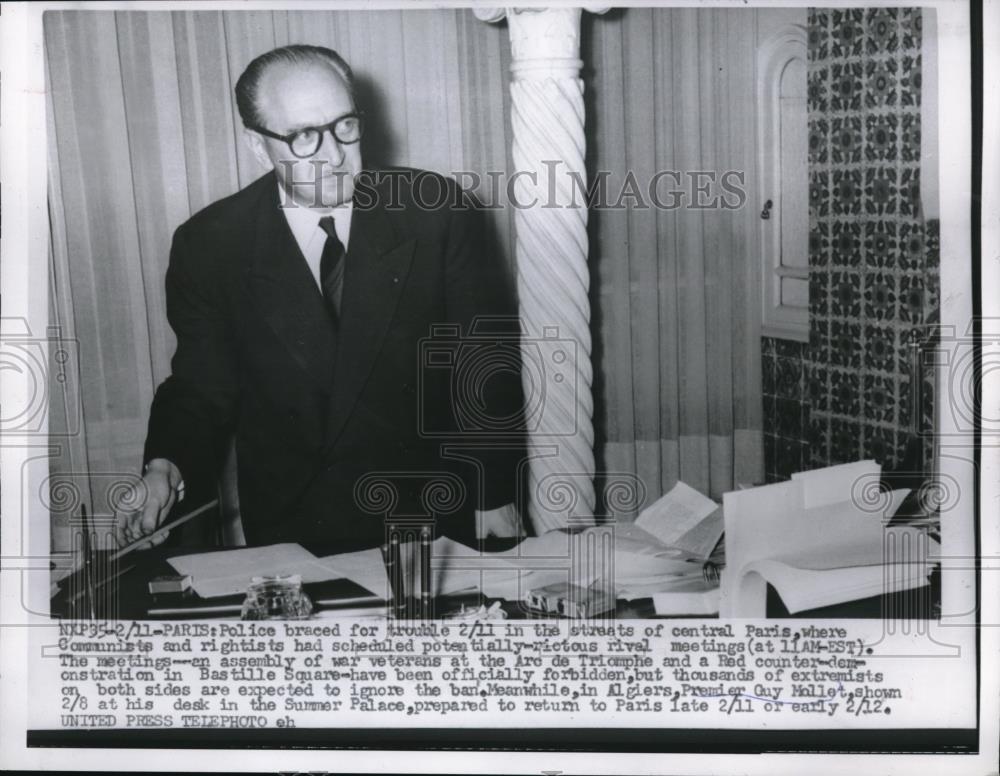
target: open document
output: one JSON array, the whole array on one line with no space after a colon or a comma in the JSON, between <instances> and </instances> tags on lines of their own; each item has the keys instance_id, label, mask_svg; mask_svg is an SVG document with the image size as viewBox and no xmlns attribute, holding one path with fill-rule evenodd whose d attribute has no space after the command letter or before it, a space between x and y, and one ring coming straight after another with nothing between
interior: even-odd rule
<instances>
[{"instance_id":1,"label":"open document","mask_svg":"<svg viewBox=\"0 0 1000 776\"><path fill-rule=\"evenodd\" d=\"M859 482L877 483L880 472L878 464L868 461L802 473L786 482L725 494L727 566L722 578L721 616L735 617L765 617L767 584L774 586L791 613L926 585L932 569L928 559L939 556L938 544L919 526L885 526L909 491L896 490L866 505L855 487Z\"/></svg>"},{"instance_id":2,"label":"open document","mask_svg":"<svg viewBox=\"0 0 1000 776\"><path fill-rule=\"evenodd\" d=\"M652 535L661 543L693 558L707 559L723 533L724 525L721 506L683 482L679 482L670 491L644 510L635 521L635 525Z\"/></svg>"}]
</instances>

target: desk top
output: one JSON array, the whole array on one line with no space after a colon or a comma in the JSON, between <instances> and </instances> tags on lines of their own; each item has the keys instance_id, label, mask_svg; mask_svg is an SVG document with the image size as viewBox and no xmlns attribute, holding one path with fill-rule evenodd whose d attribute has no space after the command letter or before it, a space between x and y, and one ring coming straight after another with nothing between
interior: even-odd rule
<instances>
[{"instance_id":1,"label":"desk top","mask_svg":"<svg viewBox=\"0 0 1000 776\"><path fill-rule=\"evenodd\" d=\"M150 550L134 552L122 560L122 573L100 590L97 597L103 610L97 615L109 619L169 619L162 616L151 615L149 609L178 604L178 595L154 596L148 590L148 582L158 576L176 574L167 561L170 557L193 552L198 549L161 546ZM767 612L768 618L842 618L874 619L890 615L898 619L923 619L935 617L940 604L940 571L935 570L927 587L845 603L790 615L773 587L768 587ZM474 607L493 604L496 599L488 598L479 593L440 597L434 603L433 610L441 617L457 611L463 606ZM615 619L648 619L657 617L651 598L630 601L618 600L614 613ZM501 600L500 604L510 619L551 619L551 615L541 615L528 609L523 602ZM66 617L70 609L68 592L76 589L71 578L61 583L61 590L52 600L52 617ZM209 607L219 601L191 596L181 602L185 608ZM483 550L490 552L506 549L516 544L516 540L491 540L484 544ZM186 613L173 619L189 619L208 617L232 618L237 615L213 615L210 610L203 613Z\"/></svg>"}]
</instances>

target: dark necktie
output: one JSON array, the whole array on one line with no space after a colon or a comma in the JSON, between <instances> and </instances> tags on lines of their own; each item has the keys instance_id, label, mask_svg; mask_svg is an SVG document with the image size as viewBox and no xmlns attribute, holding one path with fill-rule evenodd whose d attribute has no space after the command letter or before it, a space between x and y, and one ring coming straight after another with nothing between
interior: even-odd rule
<instances>
[{"instance_id":1,"label":"dark necktie","mask_svg":"<svg viewBox=\"0 0 1000 776\"><path fill-rule=\"evenodd\" d=\"M343 285L345 249L336 233L334 217L327 216L320 219L319 225L326 232L327 236L320 262L320 281L322 292L332 319L335 323L338 322Z\"/></svg>"}]
</instances>

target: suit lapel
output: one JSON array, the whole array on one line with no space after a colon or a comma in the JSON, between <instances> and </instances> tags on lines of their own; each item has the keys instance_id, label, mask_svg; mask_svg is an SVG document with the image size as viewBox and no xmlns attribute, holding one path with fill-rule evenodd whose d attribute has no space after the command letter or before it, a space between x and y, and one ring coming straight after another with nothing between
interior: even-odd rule
<instances>
[{"instance_id":1,"label":"suit lapel","mask_svg":"<svg viewBox=\"0 0 1000 776\"><path fill-rule=\"evenodd\" d=\"M288 350L294 360L320 387L329 392L331 387L336 340L317 285L300 251L289 226L278 206L276 182L265 189L256 209L255 239L247 272L247 285L265 321Z\"/></svg>"},{"instance_id":2,"label":"suit lapel","mask_svg":"<svg viewBox=\"0 0 1000 776\"><path fill-rule=\"evenodd\" d=\"M367 380L378 354L395 311L411 265L415 241L398 234L386 213L379 207L360 208L356 206L353 215L346 262L335 368L335 378L328 420L327 445L333 445L351 412Z\"/></svg>"}]
</instances>

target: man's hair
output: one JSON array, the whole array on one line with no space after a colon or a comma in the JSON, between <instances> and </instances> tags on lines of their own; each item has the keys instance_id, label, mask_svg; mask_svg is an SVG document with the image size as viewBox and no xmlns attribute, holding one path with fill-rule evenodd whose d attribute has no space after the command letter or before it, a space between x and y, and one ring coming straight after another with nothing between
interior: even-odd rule
<instances>
[{"instance_id":1,"label":"man's hair","mask_svg":"<svg viewBox=\"0 0 1000 776\"><path fill-rule=\"evenodd\" d=\"M261 126L262 122L257 101L259 85L268 68L275 64L303 65L320 64L330 67L343 78L353 99L354 95L353 73L346 61L334 50L319 46L296 44L276 48L257 57L248 65L236 83L235 92L238 110L244 125L249 128Z\"/></svg>"}]
</instances>

